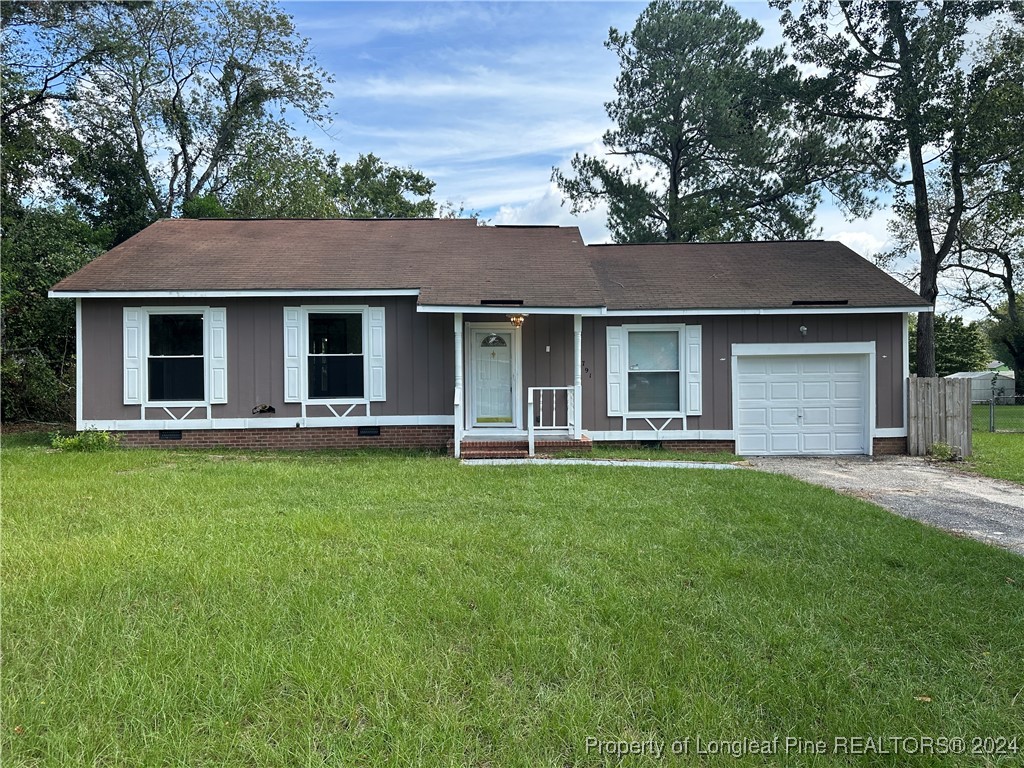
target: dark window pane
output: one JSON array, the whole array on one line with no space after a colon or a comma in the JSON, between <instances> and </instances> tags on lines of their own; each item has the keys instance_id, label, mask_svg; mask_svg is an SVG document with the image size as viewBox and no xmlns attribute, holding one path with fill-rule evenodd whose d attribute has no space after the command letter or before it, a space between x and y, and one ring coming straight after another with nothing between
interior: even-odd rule
<instances>
[{"instance_id":1,"label":"dark window pane","mask_svg":"<svg viewBox=\"0 0 1024 768\"><path fill-rule=\"evenodd\" d=\"M628 377L629 387L628 399L630 412L676 412L680 411L679 394L679 373L629 373Z\"/></svg>"},{"instance_id":2,"label":"dark window pane","mask_svg":"<svg viewBox=\"0 0 1024 768\"><path fill-rule=\"evenodd\" d=\"M203 356L203 316L198 314L170 314L166 315L149 315L149 332L150 356Z\"/></svg>"},{"instance_id":3,"label":"dark window pane","mask_svg":"<svg viewBox=\"0 0 1024 768\"><path fill-rule=\"evenodd\" d=\"M149 358L149 400L154 401L201 401L205 400L204 383L204 358Z\"/></svg>"},{"instance_id":4,"label":"dark window pane","mask_svg":"<svg viewBox=\"0 0 1024 768\"><path fill-rule=\"evenodd\" d=\"M309 319L309 354L362 354L361 313L332 313L330 314L310 314Z\"/></svg>"},{"instance_id":5,"label":"dark window pane","mask_svg":"<svg viewBox=\"0 0 1024 768\"><path fill-rule=\"evenodd\" d=\"M310 356L308 364L309 386L309 398L363 398L363 356L347 357L324 357Z\"/></svg>"}]
</instances>

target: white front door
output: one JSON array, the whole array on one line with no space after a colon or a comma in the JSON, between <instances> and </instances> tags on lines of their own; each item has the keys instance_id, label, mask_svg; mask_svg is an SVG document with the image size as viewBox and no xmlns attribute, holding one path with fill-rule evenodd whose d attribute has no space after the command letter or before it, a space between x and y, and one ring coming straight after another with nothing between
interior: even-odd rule
<instances>
[{"instance_id":1,"label":"white front door","mask_svg":"<svg viewBox=\"0 0 1024 768\"><path fill-rule=\"evenodd\" d=\"M470 333L471 426L483 428L508 428L517 426L515 416L516 399L514 395L516 354L514 346L516 339L512 330L474 328Z\"/></svg>"}]
</instances>

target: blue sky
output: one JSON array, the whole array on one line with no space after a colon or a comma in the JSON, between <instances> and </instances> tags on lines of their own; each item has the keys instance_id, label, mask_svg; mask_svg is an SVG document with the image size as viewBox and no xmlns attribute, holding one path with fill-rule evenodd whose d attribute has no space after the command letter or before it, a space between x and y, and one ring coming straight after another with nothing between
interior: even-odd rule
<instances>
[{"instance_id":1,"label":"blue sky","mask_svg":"<svg viewBox=\"0 0 1024 768\"><path fill-rule=\"evenodd\" d=\"M614 96L617 58L603 47L610 27L629 30L647 3L625 2L282 2L284 9L293 16L299 33L309 38L319 63L336 77L333 125L302 127L314 142L348 160L370 151L392 164L415 167L437 182L436 197L476 211L493 224L577 224L588 243L608 240L603 210L574 218L550 180L552 166L566 167L574 152L601 152L600 137L610 125L603 104ZM869 256L883 248L886 236L882 214L869 221L848 222L828 203L819 210L818 223L824 238L842 240L859 252ZM765 2L734 2L743 15L757 19L766 30L761 44L775 45L782 41L776 14Z\"/></svg>"}]
</instances>

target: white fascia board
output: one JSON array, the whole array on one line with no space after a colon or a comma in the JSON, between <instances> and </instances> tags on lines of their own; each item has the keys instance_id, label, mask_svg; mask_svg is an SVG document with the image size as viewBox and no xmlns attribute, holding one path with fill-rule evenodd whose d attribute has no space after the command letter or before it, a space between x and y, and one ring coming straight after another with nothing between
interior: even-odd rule
<instances>
[{"instance_id":1,"label":"white fascia board","mask_svg":"<svg viewBox=\"0 0 1024 768\"><path fill-rule=\"evenodd\" d=\"M604 307L550 307L495 305L489 306L467 305L425 305L419 304L416 312L429 313L440 313L487 314L560 315L600 316L605 313Z\"/></svg>"},{"instance_id":2,"label":"white fascia board","mask_svg":"<svg viewBox=\"0 0 1024 768\"><path fill-rule=\"evenodd\" d=\"M690 316L745 315L820 315L843 314L873 314L930 312L934 310L931 306L905 307L843 307L802 307L780 308L748 308L672 309L622 310L608 310L602 314L612 317Z\"/></svg>"},{"instance_id":3,"label":"white fascia board","mask_svg":"<svg viewBox=\"0 0 1024 768\"><path fill-rule=\"evenodd\" d=\"M284 297L288 298L331 297L345 298L350 297L400 297L404 296L419 297L420 289L381 289L335 290L325 289L279 290L268 290L190 290L166 291L48 291L48 298L111 298L115 299L158 298L261 298L266 297L271 298Z\"/></svg>"},{"instance_id":4,"label":"white fascia board","mask_svg":"<svg viewBox=\"0 0 1024 768\"><path fill-rule=\"evenodd\" d=\"M78 428L112 431L163 430L190 430L280 428L352 427L363 426L454 426L454 416L437 416L392 416L303 418L299 416L292 418L285 417L265 418L227 418L166 420L145 419L107 420L85 419Z\"/></svg>"}]
</instances>

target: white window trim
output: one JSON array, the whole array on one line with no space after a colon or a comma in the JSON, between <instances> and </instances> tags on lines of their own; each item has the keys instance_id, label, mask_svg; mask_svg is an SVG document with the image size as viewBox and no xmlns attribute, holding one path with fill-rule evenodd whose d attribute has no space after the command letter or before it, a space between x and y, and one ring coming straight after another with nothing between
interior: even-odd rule
<instances>
[{"instance_id":1,"label":"white window trim","mask_svg":"<svg viewBox=\"0 0 1024 768\"><path fill-rule=\"evenodd\" d=\"M372 402L386 399L372 397L371 364L371 312L377 311L383 314L384 308L365 305L351 305L330 304L326 305L306 305L285 308L286 317L289 309L298 309L300 326L298 380L299 400L285 400L291 402L300 402L303 406L360 405L368 406ZM313 398L309 396L308 368L309 362L309 318L310 314L359 314L361 318L361 337L363 364L363 396L356 398ZM386 340L381 340L381 359L385 358ZM287 366L285 367L286 387L287 392ZM384 387L386 397L386 383Z\"/></svg>"},{"instance_id":2,"label":"white window trim","mask_svg":"<svg viewBox=\"0 0 1024 768\"><path fill-rule=\"evenodd\" d=\"M623 347L623 372L626 377L626 385L623 389L623 396L627 399L623 412L627 419L662 419L686 417L686 409L686 340L683 333L685 326L673 324L654 323L622 326L625 337ZM675 411L630 411L630 374L635 372L630 370L630 333L650 333L659 332L676 332L676 368L665 373L675 373L679 375L679 409Z\"/></svg>"},{"instance_id":3,"label":"white window trim","mask_svg":"<svg viewBox=\"0 0 1024 768\"><path fill-rule=\"evenodd\" d=\"M211 314L215 308L204 306L143 306L137 308L142 318L140 329L141 365L139 372L141 403L142 408L178 408L207 407L211 405L212 354L211 345ZM203 321L204 399L184 401L154 400L150 398L149 381L150 337L150 316L155 315L169 315L179 314L202 315Z\"/></svg>"}]
</instances>

